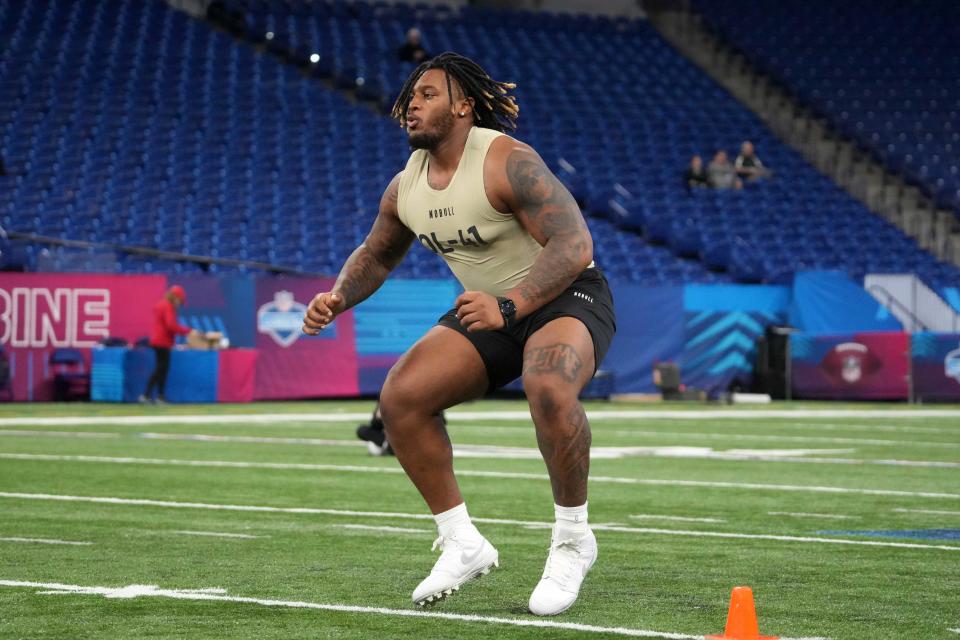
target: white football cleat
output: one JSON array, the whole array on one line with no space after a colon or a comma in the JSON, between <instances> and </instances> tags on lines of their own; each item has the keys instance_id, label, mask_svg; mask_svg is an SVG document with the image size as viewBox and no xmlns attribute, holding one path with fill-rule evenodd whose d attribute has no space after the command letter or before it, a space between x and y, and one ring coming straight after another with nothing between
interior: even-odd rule
<instances>
[{"instance_id":1,"label":"white football cleat","mask_svg":"<svg viewBox=\"0 0 960 640\"><path fill-rule=\"evenodd\" d=\"M456 592L464 583L489 573L492 568L499 566L497 550L474 528L468 528L455 532L449 537L439 536L431 549L441 548L442 552L429 575L417 586L412 595L413 602L419 606L426 606L440 601Z\"/></svg>"},{"instance_id":2,"label":"white football cleat","mask_svg":"<svg viewBox=\"0 0 960 640\"><path fill-rule=\"evenodd\" d=\"M555 531L552 538L550 551L542 578L532 593L529 603L529 612L541 616L556 615L568 609L577 599L582 582L586 575L597 559L598 551L596 539L592 531L588 531L580 540L564 539L557 539Z\"/></svg>"}]
</instances>

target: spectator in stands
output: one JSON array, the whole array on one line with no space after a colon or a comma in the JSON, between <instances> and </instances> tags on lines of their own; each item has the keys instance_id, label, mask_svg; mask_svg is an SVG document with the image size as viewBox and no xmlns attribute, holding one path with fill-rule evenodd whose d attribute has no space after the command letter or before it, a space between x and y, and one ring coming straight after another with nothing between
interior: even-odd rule
<instances>
[{"instance_id":1,"label":"spectator in stands","mask_svg":"<svg viewBox=\"0 0 960 640\"><path fill-rule=\"evenodd\" d=\"M399 48L397 54L400 61L420 63L430 57L421 42L421 32L416 28L412 28L408 30L406 40Z\"/></svg>"},{"instance_id":2,"label":"spectator in stands","mask_svg":"<svg viewBox=\"0 0 960 640\"><path fill-rule=\"evenodd\" d=\"M738 189L742 188L742 182L737 176L733 165L730 163L726 152L722 150L717 150L707 169L708 180L711 187L718 189Z\"/></svg>"},{"instance_id":3,"label":"spectator in stands","mask_svg":"<svg viewBox=\"0 0 960 640\"><path fill-rule=\"evenodd\" d=\"M156 303L153 309L154 319L154 324L150 340L150 344L156 355L155 367L149 379L145 392L137 399L141 403L147 403L153 401L153 392L155 388L158 392L156 403L165 404L165 389L169 368L171 351L176 335L196 334L196 330L179 324L177 318L177 309L187 301L184 289L178 285L174 285L169 289L161 300Z\"/></svg>"},{"instance_id":4,"label":"spectator in stands","mask_svg":"<svg viewBox=\"0 0 960 640\"><path fill-rule=\"evenodd\" d=\"M708 176L704 168L701 155L695 155L691 158L690 163L683 176L684 186L689 190L709 187Z\"/></svg>"},{"instance_id":5,"label":"spectator in stands","mask_svg":"<svg viewBox=\"0 0 960 640\"><path fill-rule=\"evenodd\" d=\"M740 153L735 160L735 169L737 174L740 178L749 182L754 182L770 175L770 173L764 166L762 162L755 153L754 147L751 141L743 141Z\"/></svg>"},{"instance_id":6,"label":"spectator in stands","mask_svg":"<svg viewBox=\"0 0 960 640\"><path fill-rule=\"evenodd\" d=\"M4 176L8 175L4 164L2 155L0 155L0 177L4 177Z\"/></svg>"}]
</instances>

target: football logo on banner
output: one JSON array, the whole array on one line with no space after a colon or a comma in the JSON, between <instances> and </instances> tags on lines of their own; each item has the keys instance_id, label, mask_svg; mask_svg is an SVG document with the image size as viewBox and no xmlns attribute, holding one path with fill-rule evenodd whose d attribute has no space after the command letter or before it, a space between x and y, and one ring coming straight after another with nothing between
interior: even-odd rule
<instances>
[{"instance_id":1,"label":"football logo on banner","mask_svg":"<svg viewBox=\"0 0 960 640\"><path fill-rule=\"evenodd\" d=\"M257 313L257 326L258 332L268 334L276 343L285 348L291 346L300 337L304 314L307 308L304 304L297 302L290 291L280 291L275 293L273 301L260 306Z\"/></svg>"},{"instance_id":2,"label":"football logo on banner","mask_svg":"<svg viewBox=\"0 0 960 640\"><path fill-rule=\"evenodd\" d=\"M881 368L881 362L874 354L870 352L867 346L856 342L848 342L837 345L821 360L821 366L829 376L850 385L856 385Z\"/></svg>"},{"instance_id":3,"label":"football logo on banner","mask_svg":"<svg viewBox=\"0 0 960 640\"><path fill-rule=\"evenodd\" d=\"M960 382L960 347L946 354L944 361L944 370L945 376Z\"/></svg>"}]
</instances>

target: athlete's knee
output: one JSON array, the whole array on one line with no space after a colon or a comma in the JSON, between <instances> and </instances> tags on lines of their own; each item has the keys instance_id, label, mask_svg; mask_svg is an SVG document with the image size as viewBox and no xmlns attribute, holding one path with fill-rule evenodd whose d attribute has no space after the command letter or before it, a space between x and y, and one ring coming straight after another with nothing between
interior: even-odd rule
<instances>
[{"instance_id":1,"label":"athlete's knee","mask_svg":"<svg viewBox=\"0 0 960 640\"><path fill-rule=\"evenodd\" d=\"M524 389L530 406L532 415L535 420L543 420L553 422L564 419L579 403L576 390L573 386L548 375L535 374L523 376Z\"/></svg>"},{"instance_id":2,"label":"athlete's knee","mask_svg":"<svg viewBox=\"0 0 960 640\"><path fill-rule=\"evenodd\" d=\"M380 394L380 410L382 418L387 428L402 428L404 423L410 418L419 416L424 413L432 414L433 410L428 397L424 393L423 385L416 382L418 377L413 375L408 371L403 362L398 362L389 373Z\"/></svg>"}]
</instances>

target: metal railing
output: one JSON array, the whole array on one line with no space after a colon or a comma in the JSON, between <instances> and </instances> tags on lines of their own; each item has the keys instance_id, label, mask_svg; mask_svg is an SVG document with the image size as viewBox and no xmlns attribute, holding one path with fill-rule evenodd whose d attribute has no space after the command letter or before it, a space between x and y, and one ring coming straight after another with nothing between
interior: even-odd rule
<instances>
[{"instance_id":1,"label":"metal railing","mask_svg":"<svg viewBox=\"0 0 960 640\"><path fill-rule=\"evenodd\" d=\"M909 319L913 326L911 333L919 330L924 332L930 331L930 327L920 320L912 310L898 300L891 292L881 285L877 284L868 286L867 291L873 295L875 293L884 298L881 303L892 310L896 309Z\"/></svg>"},{"instance_id":2,"label":"metal railing","mask_svg":"<svg viewBox=\"0 0 960 640\"><path fill-rule=\"evenodd\" d=\"M251 269L277 274L287 274L320 277L328 276L329 274L301 270L293 267L287 267L263 262L226 258L193 255L138 246L74 240L10 231L5 233L0 227L0 236L12 240L18 240L38 244L74 248L106 250L125 254L156 258L176 262L189 262L203 266L218 265Z\"/></svg>"}]
</instances>

